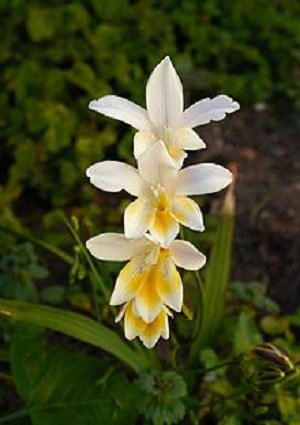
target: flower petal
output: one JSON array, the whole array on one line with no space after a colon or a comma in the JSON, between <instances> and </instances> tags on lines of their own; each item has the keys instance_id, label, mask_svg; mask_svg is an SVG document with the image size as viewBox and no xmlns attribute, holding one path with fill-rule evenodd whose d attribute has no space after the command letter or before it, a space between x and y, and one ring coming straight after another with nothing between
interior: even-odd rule
<instances>
[{"instance_id":1,"label":"flower petal","mask_svg":"<svg viewBox=\"0 0 300 425\"><path fill-rule=\"evenodd\" d=\"M149 120L147 112L145 109L130 101L121 97L116 96L112 95L108 95L100 98L97 100L92 100L89 104L89 109L96 111L103 114L107 116L121 121L126 123L139 130L151 130L152 126Z\"/></svg>"},{"instance_id":2,"label":"flower petal","mask_svg":"<svg viewBox=\"0 0 300 425\"><path fill-rule=\"evenodd\" d=\"M174 240L170 245L170 251L173 259L176 265L187 270L197 270L201 268L205 265L206 261L206 256L199 251L189 242L181 240Z\"/></svg>"},{"instance_id":3,"label":"flower petal","mask_svg":"<svg viewBox=\"0 0 300 425\"><path fill-rule=\"evenodd\" d=\"M180 171L176 182L177 194L188 195L199 195L217 192L228 186L232 180L232 173L227 169L219 165L208 163L204 163L202 164L194 165L186 168Z\"/></svg>"},{"instance_id":4,"label":"flower petal","mask_svg":"<svg viewBox=\"0 0 300 425\"><path fill-rule=\"evenodd\" d=\"M143 237L135 239L127 239L123 234L115 233L104 233L91 238L86 243L87 248L93 256L99 259L109 261L126 261L137 255L142 253L144 251L148 251L152 245L152 244L147 238Z\"/></svg>"},{"instance_id":5,"label":"flower petal","mask_svg":"<svg viewBox=\"0 0 300 425\"><path fill-rule=\"evenodd\" d=\"M134 298L137 293L145 280L146 280L151 266L147 263L146 259L146 255L139 255L141 256L134 257L120 272L116 282L115 287L110 300L110 305L119 305L127 302Z\"/></svg>"},{"instance_id":6,"label":"flower petal","mask_svg":"<svg viewBox=\"0 0 300 425\"><path fill-rule=\"evenodd\" d=\"M126 309L125 313L124 324L124 328L125 336L128 340L132 340L137 336L141 335L147 327L147 323L145 322L140 318L135 315L132 310L131 303L129 303Z\"/></svg>"},{"instance_id":7,"label":"flower petal","mask_svg":"<svg viewBox=\"0 0 300 425\"><path fill-rule=\"evenodd\" d=\"M128 164L116 161L102 161L94 164L87 169L86 174L90 179L91 183L98 188L110 192L118 192L124 189L125 190L132 195L139 196L144 184L136 169Z\"/></svg>"},{"instance_id":8,"label":"flower petal","mask_svg":"<svg viewBox=\"0 0 300 425\"><path fill-rule=\"evenodd\" d=\"M180 147L176 146L178 145L172 144L174 145L169 145L167 148L168 152L170 155L173 161L173 165L178 171L182 167L184 160L187 156L186 152Z\"/></svg>"},{"instance_id":9,"label":"flower petal","mask_svg":"<svg viewBox=\"0 0 300 425\"><path fill-rule=\"evenodd\" d=\"M165 304L169 307L178 312L180 312L182 308L183 296L183 287L180 275L177 270L173 260L169 255L159 264L159 271L158 278L155 283L157 288L157 291L163 302Z\"/></svg>"},{"instance_id":10,"label":"flower petal","mask_svg":"<svg viewBox=\"0 0 300 425\"><path fill-rule=\"evenodd\" d=\"M139 198L135 201L130 203L125 210L124 217L124 232L127 238L136 238L142 236L149 228L154 219L155 209L147 202L143 198Z\"/></svg>"},{"instance_id":11,"label":"flower petal","mask_svg":"<svg viewBox=\"0 0 300 425\"><path fill-rule=\"evenodd\" d=\"M168 318L167 314L163 308L160 313L153 322L149 323L141 334L140 338L143 343L145 347L149 349L154 347L158 340L161 335L165 339L169 339L169 327Z\"/></svg>"},{"instance_id":12,"label":"flower petal","mask_svg":"<svg viewBox=\"0 0 300 425\"><path fill-rule=\"evenodd\" d=\"M177 130L175 134L176 142L177 146L185 150L197 150L206 148L206 144L204 142L195 131L190 128L182 128L178 130Z\"/></svg>"},{"instance_id":13,"label":"flower petal","mask_svg":"<svg viewBox=\"0 0 300 425\"><path fill-rule=\"evenodd\" d=\"M137 159L149 148L157 141L157 139L153 133L149 131L140 131L135 134L134 139L134 157Z\"/></svg>"},{"instance_id":14,"label":"flower petal","mask_svg":"<svg viewBox=\"0 0 300 425\"><path fill-rule=\"evenodd\" d=\"M172 206L172 212L176 219L182 224L194 230L200 231L204 231L203 217L202 213L197 203L191 199L186 197L181 196L177 196L173 199Z\"/></svg>"},{"instance_id":15,"label":"flower petal","mask_svg":"<svg viewBox=\"0 0 300 425\"><path fill-rule=\"evenodd\" d=\"M162 247L168 247L170 243L177 235L180 229L179 225L177 221L168 210L161 211L157 210L155 214L154 220L150 227L150 232L153 237L159 242Z\"/></svg>"},{"instance_id":16,"label":"flower petal","mask_svg":"<svg viewBox=\"0 0 300 425\"><path fill-rule=\"evenodd\" d=\"M159 278L158 272L157 265L151 267L146 279L143 282L138 291L134 300L135 309L138 314L145 322L150 323L156 318L160 311L163 305L162 301L157 291L156 283Z\"/></svg>"},{"instance_id":17,"label":"flower petal","mask_svg":"<svg viewBox=\"0 0 300 425\"><path fill-rule=\"evenodd\" d=\"M146 89L146 97L147 109L150 119L156 127L162 127L166 126L168 127L176 125L183 111L183 92L182 85L174 67L169 57L167 56L156 66L149 78Z\"/></svg>"},{"instance_id":18,"label":"flower petal","mask_svg":"<svg viewBox=\"0 0 300 425\"><path fill-rule=\"evenodd\" d=\"M158 141L152 146L143 153L137 160L139 173L142 178L151 185L161 184L163 187L165 183L170 184L174 181L175 176L177 175L177 171L174 167L174 163L172 158L171 158L165 145L162 141Z\"/></svg>"},{"instance_id":19,"label":"flower petal","mask_svg":"<svg viewBox=\"0 0 300 425\"><path fill-rule=\"evenodd\" d=\"M183 112L181 123L182 127L186 127L193 128L199 125L207 124L211 121L219 121L226 117L226 113L230 113L234 112L240 108L239 104L227 95L219 95L212 99L208 98L199 101L192 105L187 109Z\"/></svg>"}]
</instances>

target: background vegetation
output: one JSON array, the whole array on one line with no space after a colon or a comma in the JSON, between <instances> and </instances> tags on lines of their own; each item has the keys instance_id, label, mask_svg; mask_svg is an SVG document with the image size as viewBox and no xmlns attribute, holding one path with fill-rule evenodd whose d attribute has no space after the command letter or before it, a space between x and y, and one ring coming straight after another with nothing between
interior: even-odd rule
<instances>
[{"instance_id":1,"label":"background vegetation","mask_svg":"<svg viewBox=\"0 0 300 425\"><path fill-rule=\"evenodd\" d=\"M3 141L0 146L1 162L1 199L6 206L18 200L26 190L47 207L56 207L89 202L91 193L83 183L84 171L89 164L104 157L105 152L128 158L131 147L131 138L121 125L87 110L89 100L111 93L121 94L143 105L146 79L156 63L167 53L171 56L185 84L187 105L194 99L224 92L238 99L243 106L264 101L280 104L290 103L295 107L299 106L299 65L300 51L299 4L296 0L280 1L259 0L222 2L218 0L184 0L175 6L173 0L156 1L152 0L142 1L117 0L111 1L85 0L69 1L15 0L9 1L1 0L0 7L2 18L0 46L1 80L0 106L1 110L0 136Z\"/></svg>"}]
</instances>

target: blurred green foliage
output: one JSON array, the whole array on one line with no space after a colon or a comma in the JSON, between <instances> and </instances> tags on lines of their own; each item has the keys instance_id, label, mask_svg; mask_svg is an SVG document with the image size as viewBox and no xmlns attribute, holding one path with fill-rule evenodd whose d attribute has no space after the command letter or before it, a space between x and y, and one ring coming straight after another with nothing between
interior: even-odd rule
<instances>
[{"instance_id":1,"label":"blurred green foliage","mask_svg":"<svg viewBox=\"0 0 300 425\"><path fill-rule=\"evenodd\" d=\"M90 202L92 190L85 184L84 171L87 166L107 155L128 157L131 150L131 135L124 136L125 126L91 112L87 107L89 100L111 93L121 95L143 104L145 83L151 70L164 55L170 54L185 84L187 103L201 96L212 96L223 91L233 96L243 103L286 100L296 104L299 94L299 59L300 55L299 4L298 0L259 0L223 2L219 0L186 0L175 4L174 0L155 1L105 0L44 1L40 0L0 0L1 26L0 48L1 84L0 103L1 115L0 120L1 154L0 195L4 205L9 205L27 191L47 208Z\"/></svg>"}]
</instances>

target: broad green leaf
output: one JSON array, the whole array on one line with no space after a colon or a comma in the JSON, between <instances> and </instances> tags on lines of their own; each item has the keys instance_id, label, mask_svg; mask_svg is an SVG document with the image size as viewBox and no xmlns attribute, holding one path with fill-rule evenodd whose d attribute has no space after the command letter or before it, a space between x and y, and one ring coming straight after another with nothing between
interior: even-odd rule
<instances>
[{"instance_id":1,"label":"broad green leaf","mask_svg":"<svg viewBox=\"0 0 300 425\"><path fill-rule=\"evenodd\" d=\"M130 383L124 374L116 373L112 368L108 375L105 364L94 358L66 350L54 344L48 343L43 339L41 332L31 331L23 327L14 336L12 347L12 368L17 388L26 402L28 413L31 417L32 425L64 425L68 423L75 425L126 425L134 422L137 410L138 389Z\"/></svg>"},{"instance_id":2,"label":"broad green leaf","mask_svg":"<svg viewBox=\"0 0 300 425\"><path fill-rule=\"evenodd\" d=\"M139 354L117 335L118 334L102 324L84 316L76 313L64 311L56 308L30 303L0 299L0 314L9 318L19 321L48 328L62 333L105 350L129 366L135 371L138 372L150 366L150 358L145 351L139 351Z\"/></svg>"}]
</instances>

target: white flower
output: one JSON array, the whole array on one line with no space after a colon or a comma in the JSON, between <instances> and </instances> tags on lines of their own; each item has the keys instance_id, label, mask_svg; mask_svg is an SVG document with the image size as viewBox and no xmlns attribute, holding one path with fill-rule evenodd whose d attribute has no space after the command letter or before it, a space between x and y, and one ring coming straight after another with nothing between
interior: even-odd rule
<instances>
[{"instance_id":1,"label":"white flower","mask_svg":"<svg viewBox=\"0 0 300 425\"><path fill-rule=\"evenodd\" d=\"M156 141L162 140L165 144L177 167L180 168L186 155L185 150L196 150L205 148L205 144L192 128L214 121L222 120L226 115L239 109L239 104L226 95L218 95L212 99L206 98L197 102L184 111L183 89L181 82L168 55L158 64L150 76L146 88L146 98L147 110L126 99L113 95L105 96L97 100L91 100L89 108L105 115L122 121L137 129L134 141L134 154L137 158Z\"/></svg>"},{"instance_id":2,"label":"white flower","mask_svg":"<svg viewBox=\"0 0 300 425\"><path fill-rule=\"evenodd\" d=\"M86 242L86 246L93 256L101 260L118 261L129 261L121 271L117 279L115 287L110 300L110 305L125 305L117 321L125 314L125 335L127 339L133 339L138 335L148 349L153 346L161 336L167 339L169 334L168 319L169 309L180 312L182 308L183 296L183 285L176 266L189 270L197 270L205 265L206 257L187 241L177 240L172 241L168 249L163 248L152 238L148 235L134 239L127 239L124 234L112 233L105 233L92 238Z\"/></svg>"},{"instance_id":3,"label":"white flower","mask_svg":"<svg viewBox=\"0 0 300 425\"><path fill-rule=\"evenodd\" d=\"M232 179L231 172L225 168L215 164L207 163L190 166L179 171L173 167L168 153L164 144L160 140L147 150L138 160L138 170L130 165L116 161L105 161L97 163L89 167L86 173L93 185L100 189L111 192L117 192L123 190L138 198L126 208L124 216L124 230L126 237L131 238L141 237L148 229L152 236L164 247L168 247L170 241L174 239L179 232L179 223L198 231L204 231L203 217L199 206L187 195L202 195L217 192L229 185Z\"/></svg>"}]
</instances>

